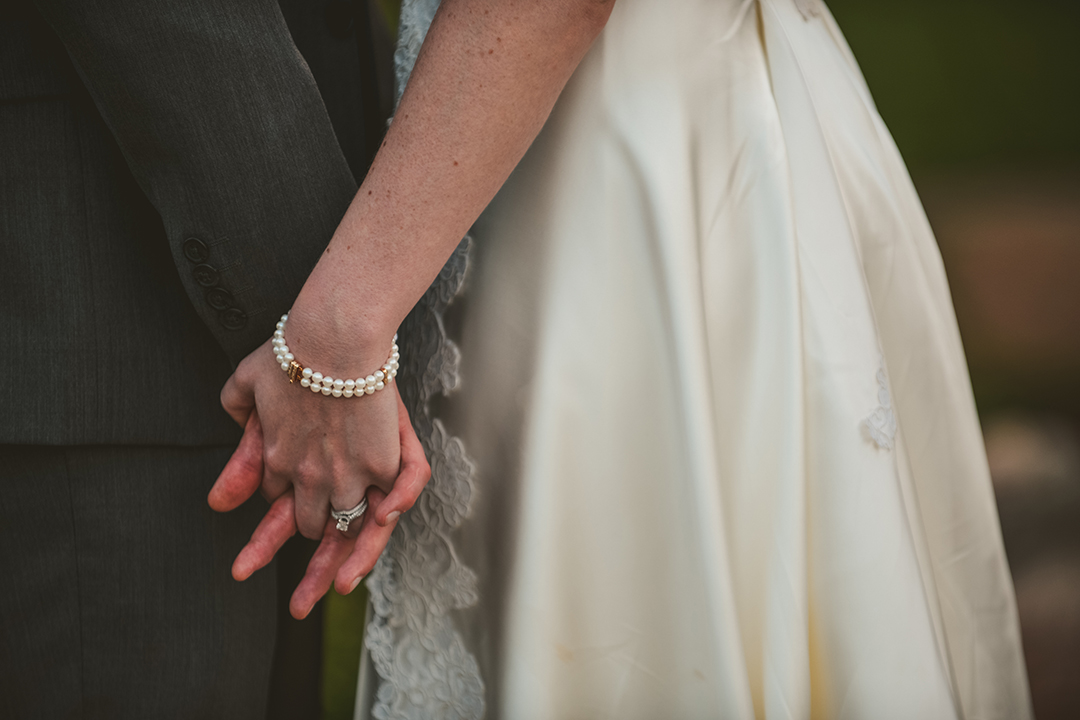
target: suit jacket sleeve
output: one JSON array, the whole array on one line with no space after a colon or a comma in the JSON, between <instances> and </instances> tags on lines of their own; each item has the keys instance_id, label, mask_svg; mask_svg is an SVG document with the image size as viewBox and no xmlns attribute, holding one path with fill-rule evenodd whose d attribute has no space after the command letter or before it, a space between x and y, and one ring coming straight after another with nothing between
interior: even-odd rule
<instances>
[{"instance_id":1,"label":"suit jacket sleeve","mask_svg":"<svg viewBox=\"0 0 1080 720\"><path fill-rule=\"evenodd\" d=\"M277 317L289 307L355 193L356 185L338 144L318 90L274 0L38 0L40 10L62 40L98 108L116 138L137 181L161 215L179 275L196 310L235 363L269 337Z\"/></svg>"}]
</instances>

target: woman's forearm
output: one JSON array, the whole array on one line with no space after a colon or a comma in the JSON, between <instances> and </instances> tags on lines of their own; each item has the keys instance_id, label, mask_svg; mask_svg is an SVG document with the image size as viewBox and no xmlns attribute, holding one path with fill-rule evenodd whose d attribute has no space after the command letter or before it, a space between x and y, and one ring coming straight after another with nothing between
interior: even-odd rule
<instances>
[{"instance_id":1,"label":"woman's forearm","mask_svg":"<svg viewBox=\"0 0 1080 720\"><path fill-rule=\"evenodd\" d=\"M289 323L293 350L342 372L362 371L381 362L389 336L434 279L451 252L507 178L541 128L564 85L606 21L614 0L444 0L432 25L390 129L365 181L297 300Z\"/></svg>"}]
</instances>

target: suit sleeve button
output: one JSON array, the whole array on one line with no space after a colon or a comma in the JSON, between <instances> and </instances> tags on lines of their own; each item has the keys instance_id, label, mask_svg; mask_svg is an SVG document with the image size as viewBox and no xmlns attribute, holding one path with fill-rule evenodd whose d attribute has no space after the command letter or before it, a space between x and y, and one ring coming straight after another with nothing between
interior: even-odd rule
<instances>
[{"instance_id":1,"label":"suit sleeve button","mask_svg":"<svg viewBox=\"0 0 1080 720\"><path fill-rule=\"evenodd\" d=\"M246 314L238 308L230 308L219 314L219 320L226 329L231 331L235 331L245 328L248 319Z\"/></svg>"},{"instance_id":2,"label":"suit sleeve button","mask_svg":"<svg viewBox=\"0 0 1080 720\"><path fill-rule=\"evenodd\" d=\"M233 297L226 289L215 287L208 290L206 294L206 301L212 308L219 311L223 311L232 307L233 303Z\"/></svg>"},{"instance_id":3,"label":"suit sleeve button","mask_svg":"<svg viewBox=\"0 0 1080 720\"><path fill-rule=\"evenodd\" d=\"M183 245L183 253L188 260L194 263L203 263L209 258L209 248L204 242L197 238L192 237L187 239Z\"/></svg>"},{"instance_id":4,"label":"suit sleeve button","mask_svg":"<svg viewBox=\"0 0 1080 720\"><path fill-rule=\"evenodd\" d=\"M193 275L197 283L204 287L212 287L216 285L219 279L219 273L217 269L207 264L201 264L193 267Z\"/></svg>"}]
</instances>

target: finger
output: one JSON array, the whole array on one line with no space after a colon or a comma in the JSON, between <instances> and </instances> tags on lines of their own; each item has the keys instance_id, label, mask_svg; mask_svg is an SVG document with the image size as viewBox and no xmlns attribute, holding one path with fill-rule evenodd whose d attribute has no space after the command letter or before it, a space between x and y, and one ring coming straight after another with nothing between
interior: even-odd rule
<instances>
[{"instance_id":1,"label":"finger","mask_svg":"<svg viewBox=\"0 0 1080 720\"><path fill-rule=\"evenodd\" d=\"M379 525L384 526L395 521L400 514L411 508L430 479L431 471L421 444L414 431L406 409L399 395L399 432L401 448L401 469L391 491L374 515Z\"/></svg>"},{"instance_id":2,"label":"finger","mask_svg":"<svg viewBox=\"0 0 1080 720\"><path fill-rule=\"evenodd\" d=\"M224 410L243 428L255 406L254 388L247 370L248 363L245 359L237 368L226 382L220 393L220 401Z\"/></svg>"},{"instance_id":3,"label":"finger","mask_svg":"<svg viewBox=\"0 0 1080 720\"><path fill-rule=\"evenodd\" d=\"M312 540L318 540L325 537L325 527L329 519L330 506L329 491L317 483L302 477L293 483L296 497L296 521L299 532L305 537ZM348 509L342 506L341 510Z\"/></svg>"},{"instance_id":4,"label":"finger","mask_svg":"<svg viewBox=\"0 0 1080 720\"><path fill-rule=\"evenodd\" d=\"M242 504L258 490L263 476L263 439L261 425L256 411L252 411L248 417L243 436L239 444L209 493L208 502L211 508L219 512L226 512L234 509Z\"/></svg>"},{"instance_id":5,"label":"finger","mask_svg":"<svg viewBox=\"0 0 1080 720\"><path fill-rule=\"evenodd\" d=\"M294 515L294 500L292 492L286 492L274 502L254 532L251 538L238 555L232 566L232 576L239 581L243 581L256 571L267 565L287 540L295 534L296 530Z\"/></svg>"},{"instance_id":6,"label":"finger","mask_svg":"<svg viewBox=\"0 0 1080 720\"><path fill-rule=\"evenodd\" d=\"M331 519L326 523L322 542L310 561L306 572L293 594L290 603L290 612L295 619L305 619L318 600L324 596L329 589L338 569L350 554L356 541L356 535L347 535L337 530L335 521Z\"/></svg>"},{"instance_id":7,"label":"finger","mask_svg":"<svg viewBox=\"0 0 1080 720\"><path fill-rule=\"evenodd\" d=\"M356 588L360 581L371 572L390 539L393 530L397 522L393 520L385 526L377 523L365 514L363 525L351 553L337 571L335 585L339 594L347 594ZM379 489L371 488L368 494L369 502L374 512L378 512L380 505L387 499Z\"/></svg>"}]
</instances>

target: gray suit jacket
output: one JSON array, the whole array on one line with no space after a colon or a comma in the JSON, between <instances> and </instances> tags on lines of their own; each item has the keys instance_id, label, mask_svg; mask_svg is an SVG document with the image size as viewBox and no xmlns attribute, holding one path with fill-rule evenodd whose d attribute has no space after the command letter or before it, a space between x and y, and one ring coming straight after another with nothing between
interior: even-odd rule
<instances>
[{"instance_id":1,"label":"gray suit jacket","mask_svg":"<svg viewBox=\"0 0 1080 720\"><path fill-rule=\"evenodd\" d=\"M349 203L377 145L390 97L388 83L374 92L375 77L388 77L387 43L377 58L369 32L371 14L356 0L174 0L39 0L37 6L0 10L0 313L6 370L0 378L0 443L218 444L236 441L237 429L219 408L218 394L233 365L268 338L278 317L289 307Z\"/></svg>"}]
</instances>

